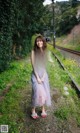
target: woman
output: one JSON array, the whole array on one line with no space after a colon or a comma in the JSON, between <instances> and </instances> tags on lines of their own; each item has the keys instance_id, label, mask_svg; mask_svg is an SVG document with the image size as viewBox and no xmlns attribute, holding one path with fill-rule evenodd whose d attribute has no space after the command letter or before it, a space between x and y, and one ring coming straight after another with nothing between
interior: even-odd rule
<instances>
[{"instance_id":1,"label":"woman","mask_svg":"<svg viewBox=\"0 0 80 133\"><path fill-rule=\"evenodd\" d=\"M42 36L40 35L37 37L36 37L34 45L34 48L31 53L31 61L33 69L32 76L31 74L32 88L32 108L33 106L32 110L32 114L31 115L33 119L37 119L39 117L36 112L36 108L37 106L42 107L42 112L41 114L42 118L45 118L47 115L45 108L45 105L50 106L51 104L50 89L49 85L48 76L46 71L47 57L47 46L46 42Z\"/></svg>"}]
</instances>

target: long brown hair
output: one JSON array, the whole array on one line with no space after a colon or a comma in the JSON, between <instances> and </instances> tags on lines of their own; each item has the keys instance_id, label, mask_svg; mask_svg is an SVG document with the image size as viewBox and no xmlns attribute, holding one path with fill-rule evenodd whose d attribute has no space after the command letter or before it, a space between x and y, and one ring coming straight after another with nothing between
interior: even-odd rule
<instances>
[{"instance_id":1,"label":"long brown hair","mask_svg":"<svg viewBox=\"0 0 80 133\"><path fill-rule=\"evenodd\" d=\"M43 51L45 51L47 47L46 40L42 37L44 36L40 35L36 37L34 45L34 50L36 53L39 49L38 45L37 47L37 42L38 40L42 40L43 42L43 48L42 46Z\"/></svg>"}]
</instances>

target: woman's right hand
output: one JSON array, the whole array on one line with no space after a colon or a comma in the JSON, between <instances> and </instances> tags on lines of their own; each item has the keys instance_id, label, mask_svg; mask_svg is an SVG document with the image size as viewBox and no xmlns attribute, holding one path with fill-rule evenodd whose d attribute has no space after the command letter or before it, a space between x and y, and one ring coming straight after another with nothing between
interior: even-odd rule
<instances>
[{"instance_id":1,"label":"woman's right hand","mask_svg":"<svg viewBox=\"0 0 80 133\"><path fill-rule=\"evenodd\" d=\"M41 84L42 82L40 78L37 78L38 83Z\"/></svg>"}]
</instances>

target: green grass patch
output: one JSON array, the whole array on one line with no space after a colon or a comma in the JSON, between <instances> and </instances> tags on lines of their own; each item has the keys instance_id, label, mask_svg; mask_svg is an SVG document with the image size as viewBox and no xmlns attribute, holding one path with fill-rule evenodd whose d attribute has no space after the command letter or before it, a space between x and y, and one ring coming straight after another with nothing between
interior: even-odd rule
<instances>
[{"instance_id":1,"label":"green grass patch","mask_svg":"<svg viewBox=\"0 0 80 133\"><path fill-rule=\"evenodd\" d=\"M67 107L62 107L64 106L61 107L54 112L56 113L54 113L56 117L57 117L63 120L68 119L70 111Z\"/></svg>"},{"instance_id":2,"label":"green grass patch","mask_svg":"<svg viewBox=\"0 0 80 133\"><path fill-rule=\"evenodd\" d=\"M75 120L76 121L76 125L79 126L80 126L80 102L75 91L69 86L68 85L68 89L69 95L67 95L63 94L61 99L60 99L58 104L57 107L57 108L54 112L55 116L60 120L62 121L63 119L63 121L67 120L68 123L71 118L73 122Z\"/></svg>"},{"instance_id":3,"label":"green grass patch","mask_svg":"<svg viewBox=\"0 0 80 133\"><path fill-rule=\"evenodd\" d=\"M10 67L9 70L5 71L4 72L0 74L0 91L4 90L6 88L7 84L11 83L11 86L9 92L7 93L6 94L4 98L0 103L0 125L5 124L9 126L9 133L19 133L23 127L24 122L25 118L26 117L22 107L21 108L21 103L25 101L22 100L24 96L25 91L24 93L25 88L26 89L30 87L29 86L31 75L32 68L31 65L29 58L25 58L25 59L18 61L16 61L12 62ZM28 98L27 100L28 94L27 92L26 99L26 104L27 106ZM26 90L26 91L30 91L28 90L30 89Z\"/></svg>"},{"instance_id":4,"label":"green grass patch","mask_svg":"<svg viewBox=\"0 0 80 133\"><path fill-rule=\"evenodd\" d=\"M67 120L68 122L70 118L71 119L74 120L75 118L77 126L80 126L80 105L79 100L76 95L76 93L74 97L77 97L75 98L71 97L71 95L69 95L69 96L65 98L63 97L61 100L59 105L58 106L58 107L54 113L56 117L62 120Z\"/></svg>"},{"instance_id":5,"label":"green grass patch","mask_svg":"<svg viewBox=\"0 0 80 133\"><path fill-rule=\"evenodd\" d=\"M29 77L31 69L31 63L30 65L27 61L27 57L24 61L24 59L21 61L15 61L10 64L10 68L6 71L2 72L0 75L0 91L6 88L7 84L11 83L14 87L16 84L16 87L19 87L17 86L22 87L25 82L25 85L28 80L29 82L29 78L31 77Z\"/></svg>"}]
</instances>

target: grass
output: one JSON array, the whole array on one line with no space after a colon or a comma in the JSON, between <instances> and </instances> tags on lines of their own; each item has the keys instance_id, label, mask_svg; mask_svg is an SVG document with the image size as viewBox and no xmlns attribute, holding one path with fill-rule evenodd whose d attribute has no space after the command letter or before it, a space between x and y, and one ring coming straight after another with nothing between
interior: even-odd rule
<instances>
[{"instance_id":1,"label":"grass","mask_svg":"<svg viewBox=\"0 0 80 133\"><path fill-rule=\"evenodd\" d=\"M0 90L1 90L5 89L8 83L14 84L12 85L18 87L16 88L22 87L24 82L25 82L25 85L28 80L29 82L29 76L31 67L30 64L27 63L27 59L24 60L23 58L23 61L15 61L11 63L9 70L5 71L0 74ZM18 85L18 80L20 82Z\"/></svg>"},{"instance_id":2,"label":"grass","mask_svg":"<svg viewBox=\"0 0 80 133\"><path fill-rule=\"evenodd\" d=\"M76 120L77 127L78 126L80 126L80 105L79 100L76 96L76 94L74 95L74 99L72 95L72 98L70 93L72 92L69 92L70 95L65 98L63 96L63 100L62 98L59 105L58 104L58 109L54 112L55 116L60 119L65 121L66 120L69 122L70 119L74 120L72 121ZM75 100L76 98L76 102Z\"/></svg>"},{"instance_id":3,"label":"grass","mask_svg":"<svg viewBox=\"0 0 80 133\"><path fill-rule=\"evenodd\" d=\"M8 124L9 126L9 132L12 133L19 133L20 130L23 126L24 121L25 117L25 114L22 109L20 104L21 104L22 101L21 100L24 94L21 93L24 92L25 88L29 88L30 77L32 68L31 67L30 60L29 62L27 58L26 59L19 61L15 61L11 63L11 66L8 71L6 71L0 74L0 81L2 81L0 85L1 90L0 91L1 91L6 88L7 84L11 83L12 84L9 91L4 98L5 99L0 102L0 124ZM27 100L26 103L27 105Z\"/></svg>"}]
</instances>

